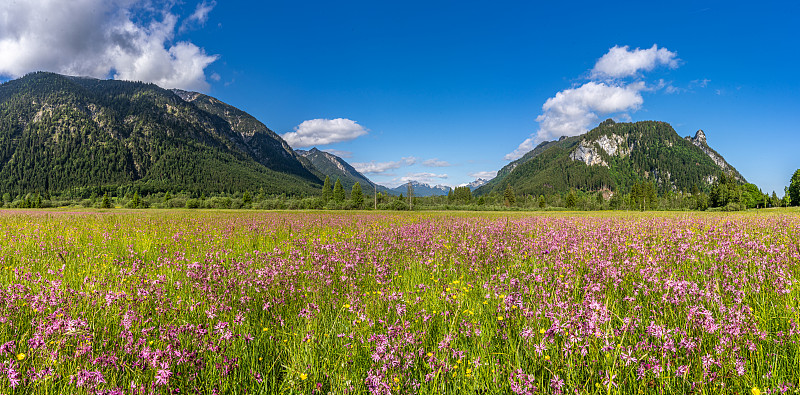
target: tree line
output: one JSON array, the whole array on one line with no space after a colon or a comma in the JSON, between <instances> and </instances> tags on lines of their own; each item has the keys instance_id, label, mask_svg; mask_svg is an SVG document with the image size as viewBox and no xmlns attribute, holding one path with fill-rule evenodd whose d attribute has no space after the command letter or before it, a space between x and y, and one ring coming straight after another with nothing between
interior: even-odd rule
<instances>
[{"instance_id":1,"label":"tree line","mask_svg":"<svg viewBox=\"0 0 800 395\"><path fill-rule=\"evenodd\" d=\"M731 211L777 207L800 206L800 168L792 176L783 197L779 198L776 193L766 194L752 184L743 184L725 173L718 174L707 193L694 186L689 192L671 191L660 192L653 181L636 182L627 193L603 189L588 191L573 188L565 192L539 195L518 193L509 184L503 192L477 196L466 186L450 189L447 195L423 197L415 196L411 187L406 195L392 196L381 193L373 194L364 191L357 181L348 192L339 180L332 182L327 176L320 194L277 194L261 188L257 191L223 192L210 194L185 190L173 192L155 192L128 187L104 187L94 186L74 188L59 194L39 193L15 194L8 192L2 194L2 206L14 208L39 208L73 206L104 208L155 208L278 209L381 210L529 210L712 210Z\"/></svg>"}]
</instances>

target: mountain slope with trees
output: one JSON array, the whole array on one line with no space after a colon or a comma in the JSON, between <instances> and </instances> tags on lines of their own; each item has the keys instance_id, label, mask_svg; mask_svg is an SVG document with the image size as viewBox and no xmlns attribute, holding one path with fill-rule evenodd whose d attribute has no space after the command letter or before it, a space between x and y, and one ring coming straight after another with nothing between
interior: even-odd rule
<instances>
[{"instance_id":1,"label":"mountain slope with trees","mask_svg":"<svg viewBox=\"0 0 800 395\"><path fill-rule=\"evenodd\" d=\"M15 194L30 192L43 193L85 193L89 189L127 194L134 189L141 194L181 190L198 194L228 193L236 191L262 190L267 193L318 194L321 186L321 179L305 166L282 139L248 114L205 95L165 90L153 84L63 76L51 73L38 72L0 85L0 191Z\"/></svg>"},{"instance_id":2,"label":"mountain slope with trees","mask_svg":"<svg viewBox=\"0 0 800 395\"><path fill-rule=\"evenodd\" d=\"M607 119L596 128L582 135L542 143L524 156L501 169L496 178L476 190L476 194L502 193L511 185L517 194L538 195L562 194L574 189L586 191L598 191L606 189L617 192L630 192L635 185L647 182L652 183L657 191L662 194L671 191L689 191L694 188L707 193L721 174L725 174L742 183L745 179L717 153L708 146L703 132L699 131L694 138L681 138L670 125L664 122L648 121L629 123L617 123Z\"/></svg>"},{"instance_id":3,"label":"mountain slope with trees","mask_svg":"<svg viewBox=\"0 0 800 395\"><path fill-rule=\"evenodd\" d=\"M383 186L374 183L343 159L331 153L320 150L315 147L309 150L294 150L301 157L307 159L312 166L323 175L328 177L334 182L339 179L344 189L349 190L358 182L363 189L367 194L372 195L376 187L378 192L386 194L391 194L390 190Z\"/></svg>"}]
</instances>

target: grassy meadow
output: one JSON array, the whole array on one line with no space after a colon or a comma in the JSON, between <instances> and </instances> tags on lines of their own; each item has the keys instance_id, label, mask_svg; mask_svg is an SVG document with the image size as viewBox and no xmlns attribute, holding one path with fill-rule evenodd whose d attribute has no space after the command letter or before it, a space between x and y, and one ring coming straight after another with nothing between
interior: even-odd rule
<instances>
[{"instance_id":1,"label":"grassy meadow","mask_svg":"<svg viewBox=\"0 0 800 395\"><path fill-rule=\"evenodd\" d=\"M158 211L12 211L0 211L0 393L25 394L713 394L797 393L800 385L800 212L785 209L733 214L709 213L466 213Z\"/></svg>"}]
</instances>

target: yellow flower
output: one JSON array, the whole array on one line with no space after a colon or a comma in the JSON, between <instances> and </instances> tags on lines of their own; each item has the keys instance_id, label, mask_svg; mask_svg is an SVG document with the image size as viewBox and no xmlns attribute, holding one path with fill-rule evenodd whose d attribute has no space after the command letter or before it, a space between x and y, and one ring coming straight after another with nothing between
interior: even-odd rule
<instances>
[{"instance_id":1,"label":"yellow flower","mask_svg":"<svg viewBox=\"0 0 800 395\"><path fill-rule=\"evenodd\" d=\"M343 306L345 309L349 309L350 307L350 305L349 304L344 304Z\"/></svg>"},{"instance_id":2,"label":"yellow flower","mask_svg":"<svg viewBox=\"0 0 800 395\"><path fill-rule=\"evenodd\" d=\"M263 332L266 332L267 330L267 328L265 327L263 327Z\"/></svg>"},{"instance_id":3,"label":"yellow flower","mask_svg":"<svg viewBox=\"0 0 800 395\"><path fill-rule=\"evenodd\" d=\"M545 334L546 332L546 330L542 328L542 329L539 330L540 334Z\"/></svg>"},{"instance_id":4,"label":"yellow flower","mask_svg":"<svg viewBox=\"0 0 800 395\"><path fill-rule=\"evenodd\" d=\"M399 383L400 381L400 379L399 378L395 376L393 380L394 380L395 383Z\"/></svg>"},{"instance_id":5,"label":"yellow flower","mask_svg":"<svg viewBox=\"0 0 800 395\"><path fill-rule=\"evenodd\" d=\"M497 317L498 321L502 321L503 320L503 316L499 316Z\"/></svg>"},{"instance_id":6,"label":"yellow flower","mask_svg":"<svg viewBox=\"0 0 800 395\"><path fill-rule=\"evenodd\" d=\"M752 395L761 395L761 391L757 388L759 387L753 387L751 390Z\"/></svg>"},{"instance_id":7,"label":"yellow flower","mask_svg":"<svg viewBox=\"0 0 800 395\"><path fill-rule=\"evenodd\" d=\"M19 361L23 360L26 356L26 354L22 353L20 353L16 355L17 360Z\"/></svg>"},{"instance_id":8,"label":"yellow flower","mask_svg":"<svg viewBox=\"0 0 800 395\"><path fill-rule=\"evenodd\" d=\"M548 355L546 355L545 358L545 360L549 361L550 360L550 356Z\"/></svg>"},{"instance_id":9,"label":"yellow flower","mask_svg":"<svg viewBox=\"0 0 800 395\"><path fill-rule=\"evenodd\" d=\"M426 357L431 357L434 355L430 352L429 351L426 355L428 356Z\"/></svg>"},{"instance_id":10,"label":"yellow flower","mask_svg":"<svg viewBox=\"0 0 800 395\"><path fill-rule=\"evenodd\" d=\"M306 380L307 378L307 374L303 373L300 374L300 379L302 380Z\"/></svg>"}]
</instances>

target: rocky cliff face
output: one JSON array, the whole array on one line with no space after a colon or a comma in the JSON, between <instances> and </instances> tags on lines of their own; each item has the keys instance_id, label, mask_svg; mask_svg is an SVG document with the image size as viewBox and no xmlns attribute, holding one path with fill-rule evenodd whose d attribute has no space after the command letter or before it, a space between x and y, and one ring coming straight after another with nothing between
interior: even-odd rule
<instances>
[{"instance_id":1,"label":"rocky cliff face","mask_svg":"<svg viewBox=\"0 0 800 395\"><path fill-rule=\"evenodd\" d=\"M608 164L603 159L594 146L591 142L581 141L581 142L570 155L570 157L572 160L584 162L586 164L592 166L597 165L601 166L608 167Z\"/></svg>"},{"instance_id":2,"label":"rocky cliff face","mask_svg":"<svg viewBox=\"0 0 800 395\"><path fill-rule=\"evenodd\" d=\"M734 169L715 151L708 146L704 131L702 129L697 131L694 137L685 137L685 139L702 150L707 155L711 158L714 163L726 171L730 171ZM743 179L736 171L734 176L738 181L743 181Z\"/></svg>"}]
</instances>

